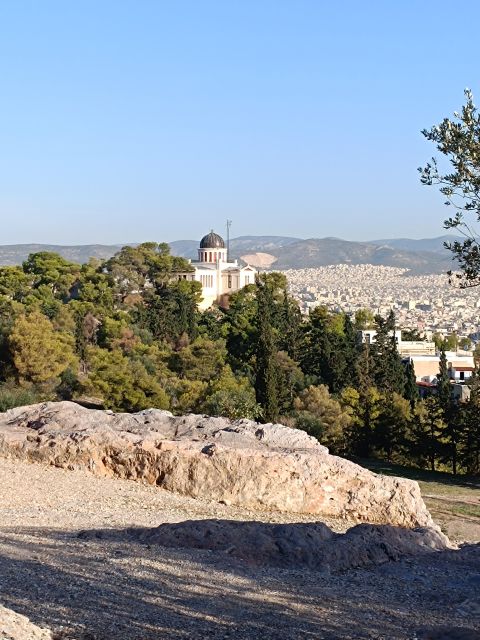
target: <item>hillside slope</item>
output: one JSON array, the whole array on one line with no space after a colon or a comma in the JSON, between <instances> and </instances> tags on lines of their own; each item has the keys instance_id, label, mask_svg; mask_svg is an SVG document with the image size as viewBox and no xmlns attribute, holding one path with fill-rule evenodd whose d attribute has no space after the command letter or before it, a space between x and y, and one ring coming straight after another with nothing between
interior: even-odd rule
<instances>
[{"instance_id":1,"label":"hillside slope","mask_svg":"<svg viewBox=\"0 0 480 640\"><path fill-rule=\"evenodd\" d=\"M278 270L319 267L334 264L368 264L408 268L414 273L443 273L452 268L451 254L446 250L441 248L441 238L431 239L430 244L432 251L426 251L423 247L427 241L391 240L381 245L381 241L369 242L346 241L338 238L313 238L304 240L286 236L242 236L231 240L230 255L233 260L257 254L268 254L273 268ZM72 246L25 244L26 245L0 245L0 265L17 265L22 263L30 253L42 251L53 251L74 262L88 262L90 257L107 259L120 250L121 245L84 245ZM193 259L197 259L198 240L180 240L169 243L174 255ZM416 242L420 243L418 251L408 250L403 246L414 246Z\"/></svg>"}]
</instances>

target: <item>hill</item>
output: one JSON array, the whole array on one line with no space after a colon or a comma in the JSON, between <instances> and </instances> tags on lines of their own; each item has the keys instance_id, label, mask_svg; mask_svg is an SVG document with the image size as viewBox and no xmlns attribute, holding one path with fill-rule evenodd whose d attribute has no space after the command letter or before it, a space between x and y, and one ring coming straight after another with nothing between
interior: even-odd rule
<instances>
[{"instance_id":1,"label":"hill","mask_svg":"<svg viewBox=\"0 0 480 640\"><path fill-rule=\"evenodd\" d=\"M449 254L445 249L444 254L422 251L407 251L387 246L380 246L373 243L352 242L335 238L313 239L314 238L293 243L283 248L278 255L278 259L274 266L277 270L317 267L335 264L367 264L405 268L411 269L415 273L437 273L444 272L451 268L451 259Z\"/></svg>"},{"instance_id":2,"label":"hill","mask_svg":"<svg viewBox=\"0 0 480 640\"><path fill-rule=\"evenodd\" d=\"M120 250L123 245L102 245L98 244L65 246L61 245L35 244L17 244L15 245L0 245L0 265L18 265L25 261L30 254L45 251L54 252L69 260L79 263L84 263L88 262L90 258L107 259Z\"/></svg>"},{"instance_id":3,"label":"hill","mask_svg":"<svg viewBox=\"0 0 480 640\"><path fill-rule=\"evenodd\" d=\"M392 239L382 239L369 241L370 243L406 251L422 252L427 251L427 252L444 253L445 251L444 243L462 239L461 237L452 235L444 235L435 238L413 239L404 238Z\"/></svg>"},{"instance_id":4,"label":"hill","mask_svg":"<svg viewBox=\"0 0 480 640\"><path fill-rule=\"evenodd\" d=\"M241 236L230 240L230 253L232 258L241 258L242 255L260 253L268 253L276 256L280 249L293 243L301 241L300 238L277 236ZM179 256L187 258L196 259L199 240L180 240L171 242L170 246L173 254Z\"/></svg>"},{"instance_id":5,"label":"hill","mask_svg":"<svg viewBox=\"0 0 480 640\"><path fill-rule=\"evenodd\" d=\"M442 246L443 241L450 236L422 240L394 239L384 241L358 242L329 237L320 239L314 238L304 240L299 238L280 236L241 236L231 240L230 247L231 258L248 259L253 265L255 255L259 254L262 259L258 266L271 264L274 269L292 269L318 267L333 264L368 264L408 268L414 273L440 273L449 270L452 266L450 254ZM122 245L80 245L74 246L32 244L0 245L0 265L13 265L20 264L32 253L43 251L53 251L74 262L87 262L90 257L107 259L120 250ZM187 258L197 259L198 240L178 240L170 243L173 254Z\"/></svg>"}]
</instances>

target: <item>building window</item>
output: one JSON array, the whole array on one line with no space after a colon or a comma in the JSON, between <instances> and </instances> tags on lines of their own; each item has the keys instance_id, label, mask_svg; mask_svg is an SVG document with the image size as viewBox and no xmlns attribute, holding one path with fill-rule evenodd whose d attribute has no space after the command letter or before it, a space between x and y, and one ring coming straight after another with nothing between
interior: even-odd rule
<instances>
[{"instance_id":1,"label":"building window","mask_svg":"<svg viewBox=\"0 0 480 640\"><path fill-rule=\"evenodd\" d=\"M250 283L250 277L251 276L247 275L245 277L245 283L246 285Z\"/></svg>"},{"instance_id":2,"label":"building window","mask_svg":"<svg viewBox=\"0 0 480 640\"><path fill-rule=\"evenodd\" d=\"M232 288L232 276L230 275L228 275L228 288Z\"/></svg>"}]
</instances>

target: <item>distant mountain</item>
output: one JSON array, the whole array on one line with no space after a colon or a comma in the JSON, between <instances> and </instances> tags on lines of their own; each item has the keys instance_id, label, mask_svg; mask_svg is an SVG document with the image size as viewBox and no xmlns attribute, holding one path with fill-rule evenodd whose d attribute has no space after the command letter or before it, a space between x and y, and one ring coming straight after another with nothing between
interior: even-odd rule
<instances>
[{"instance_id":1,"label":"distant mountain","mask_svg":"<svg viewBox=\"0 0 480 640\"><path fill-rule=\"evenodd\" d=\"M407 268L416 273L437 273L444 272L452 267L451 258L448 252L443 255L439 253L423 251L407 251L385 246L379 246L373 243L352 242L334 238L326 238L322 239L309 239L290 244L282 249L278 254L278 259L274 265L274 269L303 268L324 266L334 264L368 264Z\"/></svg>"},{"instance_id":2,"label":"distant mountain","mask_svg":"<svg viewBox=\"0 0 480 640\"><path fill-rule=\"evenodd\" d=\"M456 240L462 240L462 237L451 235L444 235L435 238L417 239L399 238L401 239L382 239L369 241L370 243L407 251L426 251L442 253L447 253L443 242L452 242Z\"/></svg>"},{"instance_id":3,"label":"distant mountain","mask_svg":"<svg viewBox=\"0 0 480 640\"><path fill-rule=\"evenodd\" d=\"M0 265L18 265L27 259L29 254L44 251L54 252L71 261L79 263L86 263L92 257L100 259L105 259L109 258L121 249L122 245L75 245L71 246L36 244L20 244L16 245L0 245Z\"/></svg>"},{"instance_id":4,"label":"distant mountain","mask_svg":"<svg viewBox=\"0 0 480 640\"><path fill-rule=\"evenodd\" d=\"M313 238L305 240L292 237L276 236L242 236L231 240L230 247L231 257L240 259L244 257L254 264L256 259L260 267L271 264L271 268L281 270L292 268L303 268L324 266L332 264L369 264L408 268L414 273L442 273L452 268L451 254L442 247L442 242L452 236L421 240L395 239L370 242L354 242L331 237L320 239ZM72 261L79 262L87 262L90 257L107 259L120 250L122 245L86 245L70 246L28 244L0 246L0 265L10 265L21 264L32 253L42 251L53 251ZM173 254L192 259L197 259L198 240L180 240L169 243ZM418 247L413 249L407 247Z\"/></svg>"},{"instance_id":5,"label":"distant mountain","mask_svg":"<svg viewBox=\"0 0 480 640\"><path fill-rule=\"evenodd\" d=\"M230 254L232 258L240 258L243 254L266 253L271 253L273 254L281 248L295 242L302 241L298 238L279 236L241 236L230 240ZM173 254L179 256L193 259L197 259L197 251L199 244L199 240L180 240L169 243Z\"/></svg>"},{"instance_id":6,"label":"distant mountain","mask_svg":"<svg viewBox=\"0 0 480 640\"><path fill-rule=\"evenodd\" d=\"M199 246L199 240L177 240L169 243L172 254L176 256L193 259L197 259L198 255L197 250Z\"/></svg>"}]
</instances>

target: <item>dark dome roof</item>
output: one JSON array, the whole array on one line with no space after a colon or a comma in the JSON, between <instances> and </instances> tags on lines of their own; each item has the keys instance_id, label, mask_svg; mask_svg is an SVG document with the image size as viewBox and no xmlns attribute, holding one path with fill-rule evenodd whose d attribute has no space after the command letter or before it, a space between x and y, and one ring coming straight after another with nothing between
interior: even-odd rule
<instances>
[{"instance_id":1,"label":"dark dome roof","mask_svg":"<svg viewBox=\"0 0 480 640\"><path fill-rule=\"evenodd\" d=\"M225 243L222 237L212 231L203 237L200 242L200 248L225 248Z\"/></svg>"}]
</instances>

